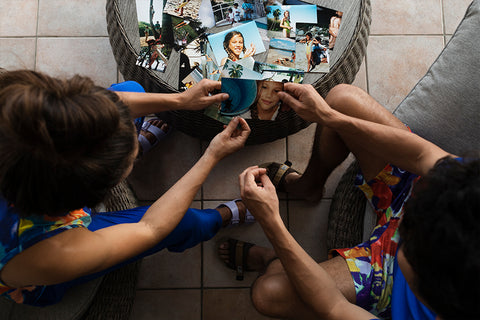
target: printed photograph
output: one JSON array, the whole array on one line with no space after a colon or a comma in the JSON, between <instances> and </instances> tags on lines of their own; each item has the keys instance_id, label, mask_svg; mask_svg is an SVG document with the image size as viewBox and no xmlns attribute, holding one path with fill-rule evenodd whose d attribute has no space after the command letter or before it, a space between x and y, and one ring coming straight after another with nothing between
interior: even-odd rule
<instances>
[{"instance_id":1,"label":"printed photograph","mask_svg":"<svg viewBox=\"0 0 480 320\"><path fill-rule=\"evenodd\" d=\"M179 47L186 47L187 44L191 42L208 29L198 20L191 20L183 19L178 17L172 16L171 18L174 40L175 44Z\"/></svg>"},{"instance_id":2,"label":"printed photograph","mask_svg":"<svg viewBox=\"0 0 480 320\"><path fill-rule=\"evenodd\" d=\"M281 101L277 93L283 90L284 83L275 81L265 80L257 80L230 78L222 78L222 92L229 93L230 98L222 102L219 112L220 115L229 117L240 116L246 119L275 120L280 112L284 112L288 110L282 109Z\"/></svg>"},{"instance_id":3,"label":"printed photograph","mask_svg":"<svg viewBox=\"0 0 480 320\"><path fill-rule=\"evenodd\" d=\"M167 0L163 11L168 14L182 18L190 19L194 20L198 19L199 15L200 8L203 0Z\"/></svg>"},{"instance_id":4,"label":"printed photograph","mask_svg":"<svg viewBox=\"0 0 480 320\"><path fill-rule=\"evenodd\" d=\"M208 40L215 55L217 65L223 66L227 60L237 61L242 59L249 58L253 61L253 56L266 51L258 30L256 23L252 21L244 24L240 24L233 28L214 34L208 35Z\"/></svg>"},{"instance_id":5,"label":"printed photograph","mask_svg":"<svg viewBox=\"0 0 480 320\"><path fill-rule=\"evenodd\" d=\"M180 87L180 90L186 90L190 88L194 85L201 81L203 78L203 76L201 70L198 68L194 68L182 81L182 87Z\"/></svg>"},{"instance_id":6,"label":"printed photograph","mask_svg":"<svg viewBox=\"0 0 480 320\"><path fill-rule=\"evenodd\" d=\"M285 82L302 83L304 78L304 71L286 67L278 65L256 62L255 61L254 70L262 75L262 80L270 80L280 82Z\"/></svg>"},{"instance_id":7,"label":"printed photograph","mask_svg":"<svg viewBox=\"0 0 480 320\"><path fill-rule=\"evenodd\" d=\"M296 48L297 58L295 64L295 68L303 70L307 72L329 72L329 62L328 41L322 33L319 33L319 28L310 24L298 24L297 26L298 34L296 38Z\"/></svg>"},{"instance_id":8,"label":"printed photograph","mask_svg":"<svg viewBox=\"0 0 480 320\"><path fill-rule=\"evenodd\" d=\"M251 69L230 60L227 60L223 67L223 69L221 73L221 77L224 78L238 78L256 80L262 80L262 74L259 73Z\"/></svg>"},{"instance_id":9,"label":"printed photograph","mask_svg":"<svg viewBox=\"0 0 480 320\"><path fill-rule=\"evenodd\" d=\"M292 6L266 6L267 28L267 33L269 38L295 38L296 34L295 24L299 22L310 23L317 23L316 5L294 5Z\"/></svg>"},{"instance_id":10,"label":"printed photograph","mask_svg":"<svg viewBox=\"0 0 480 320\"><path fill-rule=\"evenodd\" d=\"M185 49L182 52L188 59L191 70L198 68L202 76L202 78L214 80L219 80L221 71L215 62L213 52L205 34L204 34L187 45Z\"/></svg>"},{"instance_id":11,"label":"printed photograph","mask_svg":"<svg viewBox=\"0 0 480 320\"><path fill-rule=\"evenodd\" d=\"M329 49L333 50L337 38L339 33L340 28L343 15L343 12L333 9L326 8L321 6L317 6L317 22L322 28L328 27L328 35ZM299 0L283 0L285 5L308 5L312 3L310 3Z\"/></svg>"},{"instance_id":12,"label":"printed photograph","mask_svg":"<svg viewBox=\"0 0 480 320\"><path fill-rule=\"evenodd\" d=\"M342 13L331 9L317 7L317 15L318 23L313 25L308 23L297 23L296 27L297 31L296 42L296 52L297 56L295 68L303 70L307 72L317 72L324 73L329 72L330 60L330 55L334 47L340 24Z\"/></svg>"},{"instance_id":13,"label":"printed photograph","mask_svg":"<svg viewBox=\"0 0 480 320\"><path fill-rule=\"evenodd\" d=\"M162 23L166 15L162 13L163 0L136 0L137 13L139 33L139 38L141 49L136 61L136 65L146 68L163 72L166 68L169 56L173 47L173 40L168 43L164 43L165 36L162 41L162 35L168 28L162 28Z\"/></svg>"},{"instance_id":14,"label":"printed photograph","mask_svg":"<svg viewBox=\"0 0 480 320\"><path fill-rule=\"evenodd\" d=\"M222 26L229 25L237 23L256 20L266 16L265 12L265 8L263 0L227 0L225 1L221 0L212 0L211 2L216 24L218 26Z\"/></svg>"},{"instance_id":15,"label":"printed photograph","mask_svg":"<svg viewBox=\"0 0 480 320\"><path fill-rule=\"evenodd\" d=\"M291 68L295 68L296 55L296 45L295 40L291 39L287 39L271 38L269 45L269 49L267 55L266 63L283 66Z\"/></svg>"}]
</instances>

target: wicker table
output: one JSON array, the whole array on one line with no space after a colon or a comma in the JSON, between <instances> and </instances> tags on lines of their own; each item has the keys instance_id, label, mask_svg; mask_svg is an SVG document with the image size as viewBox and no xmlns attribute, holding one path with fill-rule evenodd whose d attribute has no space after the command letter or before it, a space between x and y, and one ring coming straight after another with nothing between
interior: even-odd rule
<instances>
[{"instance_id":1,"label":"wicker table","mask_svg":"<svg viewBox=\"0 0 480 320\"><path fill-rule=\"evenodd\" d=\"M179 73L180 53L173 51L165 73L150 70L135 65L140 48L135 1L129 0L107 0L107 27L113 52L120 71L126 80L133 80L138 82L149 92L177 92L177 87L179 80ZM340 83L352 83L363 59L368 41L371 8L369 0L309 0L308 2L344 12L339 36L336 42L335 49L331 57L330 72L326 74L310 73L305 76L304 83L311 83L323 97L331 88ZM246 144L256 144L268 142L293 134L306 127L310 124L299 117L292 111L285 113L281 118L274 121L248 119L252 132ZM219 122L204 115L202 111L172 111L164 115L176 128L185 133L204 140L209 140L223 129L223 125ZM262 61L266 56L258 56L257 60ZM210 32L217 32L214 27Z\"/></svg>"}]
</instances>

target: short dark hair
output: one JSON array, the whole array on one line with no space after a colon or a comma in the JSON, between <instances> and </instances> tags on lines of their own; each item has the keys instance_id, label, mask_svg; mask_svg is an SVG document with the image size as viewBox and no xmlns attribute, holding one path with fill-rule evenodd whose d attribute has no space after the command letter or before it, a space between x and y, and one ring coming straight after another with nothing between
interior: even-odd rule
<instances>
[{"instance_id":1,"label":"short dark hair","mask_svg":"<svg viewBox=\"0 0 480 320\"><path fill-rule=\"evenodd\" d=\"M477 154L474 158L466 157L461 160L450 158L441 159L427 175L421 178L416 185L411 198L406 205L402 222L399 228L404 255L414 271L414 281L419 293L429 306L444 319L480 319L480 312L478 308L473 307L480 299L480 279L478 275L480 268L480 255L478 251L480 244L480 159Z\"/></svg>"},{"instance_id":2,"label":"short dark hair","mask_svg":"<svg viewBox=\"0 0 480 320\"><path fill-rule=\"evenodd\" d=\"M86 206L93 207L102 201L107 192L120 181L131 163L135 142L135 131L128 107L123 103L115 93L95 85L90 78L75 76L67 80L60 80L41 73L25 70L6 72L0 76L0 158L0 193L22 216L39 215L62 216L73 210Z\"/></svg>"}]
</instances>

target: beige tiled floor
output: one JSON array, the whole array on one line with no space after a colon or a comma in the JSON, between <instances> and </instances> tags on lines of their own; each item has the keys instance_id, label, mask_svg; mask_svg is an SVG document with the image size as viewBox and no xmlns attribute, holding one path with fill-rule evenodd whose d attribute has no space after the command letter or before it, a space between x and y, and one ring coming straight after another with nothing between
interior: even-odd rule
<instances>
[{"instance_id":1,"label":"beige tiled floor","mask_svg":"<svg viewBox=\"0 0 480 320\"><path fill-rule=\"evenodd\" d=\"M69 76L77 73L91 77L100 85L107 86L120 79L108 40L105 17L105 0L24 0L18 1L0 0L0 66L8 69L29 68L59 76ZM218 259L215 252L215 240L226 235L269 245L259 226L253 225L236 229L223 230L212 240L181 254L162 252L144 260L132 319L264 319L252 308L249 296L249 287L255 276L250 274L243 282L235 282L233 271L226 269ZM423 75L445 45L461 19L470 0L372 0L372 25L366 58L354 83L365 90L392 111ZM237 175L247 166L267 161L284 160L287 156L300 171L307 165L314 130L312 126L294 135L262 146L250 146L225 160L212 172L192 206L199 208L207 208L238 196ZM340 168L328 183L325 199L315 206L283 196L281 203L282 214L292 233L310 254L318 260L325 259L326 222L332 193L343 168ZM143 180L146 189L136 191L146 200L155 199L160 194L151 193L148 184L159 184L165 190L193 164L205 147L199 140L175 131L162 149L152 150L150 158L165 153L155 172L149 172L138 167L132 179Z\"/></svg>"}]
</instances>

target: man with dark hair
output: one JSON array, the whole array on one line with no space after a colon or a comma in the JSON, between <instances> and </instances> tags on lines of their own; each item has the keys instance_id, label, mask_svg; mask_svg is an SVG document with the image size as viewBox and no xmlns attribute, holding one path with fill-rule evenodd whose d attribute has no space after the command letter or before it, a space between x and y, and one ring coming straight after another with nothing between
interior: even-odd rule
<instances>
[{"instance_id":1,"label":"man with dark hair","mask_svg":"<svg viewBox=\"0 0 480 320\"><path fill-rule=\"evenodd\" d=\"M324 101L312 86L287 83L279 94L283 102L292 108L304 119L318 124L310 161L303 176L286 166L261 168L251 166L239 176L242 199L262 227L275 250L252 245L245 245L244 268L260 270L261 274L252 287L252 300L258 311L269 316L285 318L309 319L313 318L366 320L375 318L414 319L480 319L480 311L475 307L480 298L479 279L480 261L477 251L480 242L480 223L476 220L480 209L480 158L457 157L412 133L407 127L362 90L348 85L336 86ZM275 187L311 200L320 201L325 181L334 168L346 158L349 152L353 152L362 169L355 183L365 194L378 216L378 223L368 241L351 248L332 250L330 260L317 264L299 245L287 230L279 214L279 206ZM242 246L238 241L233 247L229 241L219 245L219 255L235 267L235 255Z\"/></svg>"}]
</instances>

